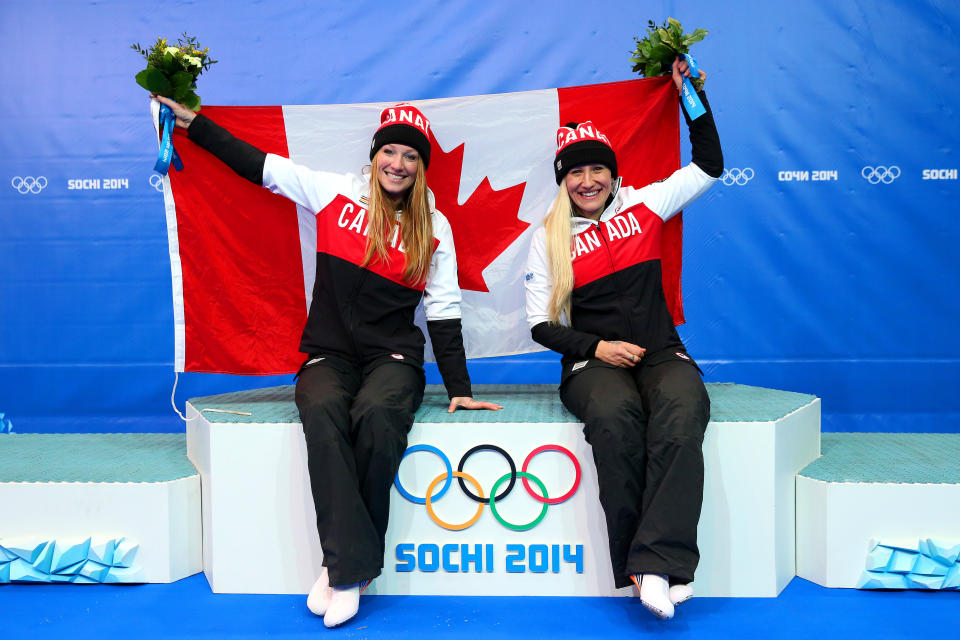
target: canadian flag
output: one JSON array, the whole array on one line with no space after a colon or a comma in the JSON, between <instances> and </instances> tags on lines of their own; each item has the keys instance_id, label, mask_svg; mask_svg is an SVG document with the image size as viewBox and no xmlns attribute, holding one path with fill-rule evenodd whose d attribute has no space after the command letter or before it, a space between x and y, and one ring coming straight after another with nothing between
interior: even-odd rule
<instances>
[{"instance_id":1,"label":"canadian flag","mask_svg":"<svg viewBox=\"0 0 960 640\"><path fill-rule=\"evenodd\" d=\"M671 79L666 77L537 91L412 101L430 120L431 160L427 176L437 207L451 223L457 253L465 344L468 357L507 355L543 349L531 340L524 313L523 272L531 233L540 224L558 189L552 168L559 125L591 120L611 140L624 184L639 187L667 176L680 164L678 96ZM185 168L164 178L164 197L173 281L176 371L271 374L296 372L304 358L297 349L311 298L315 269L316 215L239 177L210 154L188 141L179 128L174 141ZM389 102L342 105L238 107L203 106L203 113L236 135L267 152L284 155L312 169L359 174L368 163L369 145L381 111ZM683 323L680 283L682 220L678 214L664 227L662 255L664 287L675 322ZM431 360L429 343L424 356Z\"/></svg>"}]
</instances>

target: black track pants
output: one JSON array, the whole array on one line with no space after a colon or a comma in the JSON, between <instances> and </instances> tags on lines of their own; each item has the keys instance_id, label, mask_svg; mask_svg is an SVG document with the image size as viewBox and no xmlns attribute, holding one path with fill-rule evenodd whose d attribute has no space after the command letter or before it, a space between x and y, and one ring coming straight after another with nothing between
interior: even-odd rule
<instances>
[{"instance_id":1,"label":"black track pants","mask_svg":"<svg viewBox=\"0 0 960 640\"><path fill-rule=\"evenodd\" d=\"M340 586L375 578L383 568L384 540L388 522L390 488L407 444L407 435L423 396L424 380L422 369L402 363L386 361L364 369L327 360L300 371L295 396L305 435L311 488L317 515L317 527L331 586Z\"/></svg>"},{"instance_id":2,"label":"black track pants","mask_svg":"<svg viewBox=\"0 0 960 640\"><path fill-rule=\"evenodd\" d=\"M710 412L709 399L696 366L679 360L669 360L649 367L642 363L631 369L592 367L570 376L561 387L561 398L567 408L583 422L586 440L591 445L598 474L599 497L606 519L614 578L617 587L629 586L631 573L655 573L668 575L672 584L692 582L699 557L696 538L703 493L703 466L702 443Z\"/></svg>"}]
</instances>

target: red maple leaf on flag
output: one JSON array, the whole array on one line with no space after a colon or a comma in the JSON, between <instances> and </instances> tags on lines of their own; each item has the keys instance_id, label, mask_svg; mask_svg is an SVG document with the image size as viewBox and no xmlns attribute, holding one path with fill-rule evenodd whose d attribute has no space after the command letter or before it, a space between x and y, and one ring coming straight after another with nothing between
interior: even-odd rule
<instances>
[{"instance_id":1,"label":"red maple leaf on flag","mask_svg":"<svg viewBox=\"0 0 960 640\"><path fill-rule=\"evenodd\" d=\"M451 225L457 256L459 283L462 289L485 292L489 291L481 272L500 255L529 225L517 218L526 183L522 183L500 190L494 190L486 176L462 206L458 201L465 144L461 144L449 152L444 152L431 131L431 160L427 175L428 184L435 197L436 207L447 219Z\"/></svg>"}]
</instances>

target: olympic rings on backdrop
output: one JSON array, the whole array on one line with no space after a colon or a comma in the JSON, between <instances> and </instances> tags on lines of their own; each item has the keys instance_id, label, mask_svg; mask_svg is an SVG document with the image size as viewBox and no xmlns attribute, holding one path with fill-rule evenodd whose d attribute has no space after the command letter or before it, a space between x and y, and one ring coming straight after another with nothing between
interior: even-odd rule
<instances>
[{"instance_id":1,"label":"olympic rings on backdrop","mask_svg":"<svg viewBox=\"0 0 960 640\"><path fill-rule=\"evenodd\" d=\"M450 461L442 451L431 445L421 444L409 447L404 453L401 459L401 463L409 454L421 451L425 451L433 453L442 459L446 468L446 481L443 487L437 495L433 499L440 499L450 487L454 475ZM419 498L406 491L401 484L398 472L394 480L394 484L400 494L408 500L417 504L426 504L428 498ZM433 485L429 486L432 490Z\"/></svg>"},{"instance_id":2,"label":"olympic rings on backdrop","mask_svg":"<svg viewBox=\"0 0 960 640\"><path fill-rule=\"evenodd\" d=\"M524 486L528 493L536 500L548 504L558 504L566 501L574 494L579 486L581 479L581 468L577 459L568 449L557 445L548 444L537 448L526 457L522 466L522 472L526 472L529 464L534 457L540 453L547 451L555 451L566 454L573 463L575 471L575 480L570 490L565 494L557 498L549 499L546 490L542 490L542 497L531 490L527 478L534 478L528 474L522 476ZM543 487L539 482L538 486Z\"/></svg>"},{"instance_id":3,"label":"olympic rings on backdrop","mask_svg":"<svg viewBox=\"0 0 960 640\"><path fill-rule=\"evenodd\" d=\"M151 186L155 188L155 190L159 192L163 192L163 177L157 174L152 174L149 178L149 182Z\"/></svg>"},{"instance_id":4,"label":"olympic rings on backdrop","mask_svg":"<svg viewBox=\"0 0 960 640\"><path fill-rule=\"evenodd\" d=\"M14 176L11 180L11 186L21 194L28 194L26 193L38 194L47 186L48 182L46 177L42 176L37 177L29 176L24 177L18 176Z\"/></svg>"},{"instance_id":5,"label":"olympic rings on backdrop","mask_svg":"<svg viewBox=\"0 0 960 640\"><path fill-rule=\"evenodd\" d=\"M473 517L464 523L457 525L450 524L440 520L433 511L431 494L433 489L440 480L446 478L447 483L444 487L449 487L451 475L446 474L442 474L433 480L427 488L425 503L427 511L433 521L443 528L456 531L465 529L473 525L480 517L482 513L484 503L482 498L483 494L482 488L477 480L467 474L458 471L451 474L460 480L467 479L474 485L480 495L480 499L477 510ZM437 496L439 498L443 491Z\"/></svg>"},{"instance_id":6,"label":"olympic rings on backdrop","mask_svg":"<svg viewBox=\"0 0 960 640\"><path fill-rule=\"evenodd\" d=\"M498 446L491 444L482 444L474 447L467 451L462 457L458 465L458 471L462 472L466 461L473 453L484 450L494 451L501 454L507 461L510 467L510 481L502 495L496 496L497 501L505 498L512 490L515 484L517 475L515 464L511 456L503 449ZM473 494L467 489L462 476L458 476L458 481L462 490L466 496L475 501L487 504L491 502L490 498L482 498L482 491L479 497Z\"/></svg>"},{"instance_id":7,"label":"olympic rings on backdrop","mask_svg":"<svg viewBox=\"0 0 960 640\"><path fill-rule=\"evenodd\" d=\"M542 521L549 506L565 502L575 494L581 482L581 467L575 455L567 448L554 444L543 445L535 449L526 457L521 471L517 472L515 463L509 453L499 446L491 444L475 445L460 458L457 471L453 472L451 462L441 450L431 445L420 444L409 447L400 462L413 452L425 451L435 454L443 461L446 471L431 481L423 498L415 497L403 487L398 472L394 479L394 484L401 495L408 500L417 504L424 504L431 519L442 528L455 531L465 529L476 523L482 513L484 504L489 504L494 516L504 527L516 531L525 531L534 527ZM565 454L574 465L575 477L572 487L564 494L556 498L550 498L543 482L527 470L532 458L545 451L555 451ZM518 476L522 478L525 489L530 496L543 505L540 515L530 523L518 525L509 522L502 518L496 508L496 503L504 499L513 489ZM476 479L463 471L467 458L480 451L492 451L504 456L511 470L494 482L489 498L485 497L482 487ZM440 519L433 510L433 503L442 497L450 486L454 477L458 478L458 482L464 494L479 505L476 512L467 522L460 524L451 524ZM468 489L464 479L476 488L476 495ZM433 496L433 491L442 480L445 485ZM529 480L539 487L539 493L530 488ZM507 487L497 496L498 488L509 481Z\"/></svg>"},{"instance_id":8,"label":"olympic rings on backdrop","mask_svg":"<svg viewBox=\"0 0 960 640\"><path fill-rule=\"evenodd\" d=\"M730 168L725 170L721 178L721 182L727 186L731 186L735 184L739 186L745 185L756 175L752 168L748 167L743 169L737 168Z\"/></svg>"},{"instance_id":9,"label":"olympic rings on backdrop","mask_svg":"<svg viewBox=\"0 0 960 640\"><path fill-rule=\"evenodd\" d=\"M881 182L885 184L890 184L902 174L900 168L896 165L888 167L879 165L875 167L871 166L866 166L862 168L861 173L862 177L867 180L870 184L877 184Z\"/></svg>"}]
</instances>

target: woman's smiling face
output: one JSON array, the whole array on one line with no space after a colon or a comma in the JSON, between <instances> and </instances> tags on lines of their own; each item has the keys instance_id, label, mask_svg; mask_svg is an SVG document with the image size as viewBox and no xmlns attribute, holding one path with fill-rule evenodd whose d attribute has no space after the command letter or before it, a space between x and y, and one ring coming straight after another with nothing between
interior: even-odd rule
<instances>
[{"instance_id":1,"label":"woman's smiling face","mask_svg":"<svg viewBox=\"0 0 960 640\"><path fill-rule=\"evenodd\" d=\"M418 163L421 161L418 152L412 147L397 143L383 145L376 154L376 175L381 186L392 198L402 198L413 185L416 179Z\"/></svg>"},{"instance_id":2,"label":"woman's smiling face","mask_svg":"<svg viewBox=\"0 0 960 640\"><path fill-rule=\"evenodd\" d=\"M570 170L563 179L572 202L581 215L588 217L595 218L603 211L607 200L611 193L611 186L613 181L612 174L609 168L601 164L587 164L577 166Z\"/></svg>"}]
</instances>

